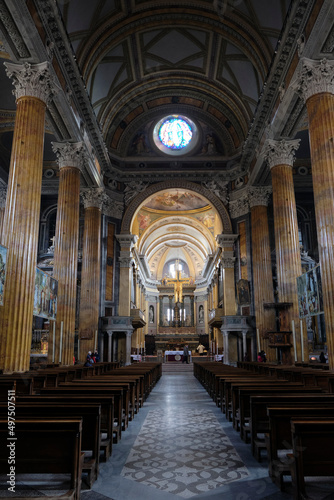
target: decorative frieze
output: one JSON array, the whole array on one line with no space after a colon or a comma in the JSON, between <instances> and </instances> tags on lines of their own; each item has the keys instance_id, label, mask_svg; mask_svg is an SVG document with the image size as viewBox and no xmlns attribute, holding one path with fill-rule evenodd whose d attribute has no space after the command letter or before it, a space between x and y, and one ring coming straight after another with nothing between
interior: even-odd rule
<instances>
[{"instance_id":1,"label":"decorative frieze","mask_svg":"<svg viewBox=\"0 0 334 500\"><path fill-rule=\"evenodd\" d=\"M246 215L249 211L249 204L247 196L233 201L230 201L229 206L229 210L231 218L233 219Z\"/></svg>"},{"instance_id":2,"label":"decorative frieze","mask_svg":"<svg viewBox=\"0 0 334 500\"><path fill-rule=\"evenodd\" d=\"M103 202L102 209L104 214L108 216L113 218L122 219L124 208L124 204L123 202L111 199L106 193L103 200Z\"/></svg>"},{"instance_id":3,"label":"decorative frieze","mask_svg":"<svg viewBox=\"0 0 334 500\"><path fill-rule=\"evenodd\" d=\"M298 148L300 143L300 139L294 140L287 140L283 139L279 141L267 139L262 150L261 155L268 163L269 167L272 168L277 165L287 165L292 166L294 162L295 158L295 152Z\"/></svg>"},{"instance_id":4,"label":"decorative frieze","mask_svg":"<svg viewBox=\"0 0 334 500\"><path fill-rule=\"evenodd\" d=\"M83 169L86 157L83 144L82 142L72 143L67 142L63 143L52 142L52 150L56 153L59 166L60 169L66 167L76 167L82 171Z\"/></svg>"},{"instance_id":5,"label":"decorative frieze","mask_svg":"<svg viewBox=\"0 0 334 500\"><path fill-rule=\"evenodd\" d=\"M145 183L142 181L132 181L128 183L127 184L124 193L125 204L128 205L135 196L136 196L147 188L148 184L149 183Z\"/></svg>"},{"instance_id":6,"label":"decorative frieze","mask_svg":"<svg viewBox=\"0 0 334 500\"><path fill-rule=\"evenodd\" d=\"M5 62L6 72L7 76L13 80L13 84L15 87L13 93L17 99L26 96L35 97L48 104L55 94L57 90L53 77L50 72L49 62L45 62L33 65L27 62L21 65Z\"/></svg>"},{"instance_id":7,"label":"decorative frieze","mask_svg":"<svg viewBox=\"0 0 334 500\"><path fill-rule=\"evenodd\" d=\"M334 94L334 61L325 58L321 60L312 60L304 57L301 61L301 69L297 81L292 84L292 88L302 97L305 102L313 95L321 93L327 93Z\"/></svg>"},{"instance_id":8,"label":"decorative frieze","mask_svg":"<svg viewBox=\"0 0 334 500\"><path fill-rule=\"evenodd\" d=\"M226 248L233 247L234 244L238 237L238 235L236 234L225 234L223 233L216 236L216 240L218 244L221 248Z\"/></svg>"},{"instance_id":9,"label":"decorative frieze","mask_svg":"<svg viewBox=\"0 0 334 500\"><path fill-rule=\"evenodd\" d=\"M272 187L270 186L260 186L258 187L252 186L248 188L248 195L249 205L251 209L255 206L268 206L269 201L271 193L272 193Z\"/></svg>"},{"instance_id":10,"label":"decorative frieze","mask_svg":"<svg viewBox=\"0 0 334 500\"><path fill-rule=\"evenodd\" d=\"M104 202L105 194L104 188L92 188L90 189L86 189L81 192L81 197L84 205L84 209L93 207L97 208L101 210L103 202Z\"/></svg>"},{"instance_id":11,"label":"decorative frieze","mask_svg":"<svg viewBox=\"0 0 334 500\"><path fill-rule=\"evenodd\" d=\"M228 186L228 181L224 181L218 178L215 178L205 182L202 182L202 186L204 187L216 195L224 204L228 204L228 191L227 184Z\"/></svg>"}]
</instances>

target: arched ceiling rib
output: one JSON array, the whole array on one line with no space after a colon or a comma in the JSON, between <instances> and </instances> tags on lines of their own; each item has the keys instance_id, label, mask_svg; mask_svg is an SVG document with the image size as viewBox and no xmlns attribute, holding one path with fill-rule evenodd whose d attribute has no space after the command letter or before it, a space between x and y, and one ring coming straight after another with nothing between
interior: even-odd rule
<instances>
[{"instance_id":1,"label":"arched ceiling rib","mask_svg":"<svg viewBox=\"0 0 334 500\"><path fill-rule=\"evenodd\" d=\"M164 159L149 147L151 122L160 119L163 113L183 113L198 121L202 132L202 143L193 154L192 165L196 169L196 160L201 163L207 134L211 134L219 145L216 149L213 169L229 168L225 160L240 155L271 61L288 6L289 0L272 0L268 2L257 0L222 0L183 0L162 2L139 0L102 0L95 2L85 0L57 1L67 30L114 167L124 173L134 172L140 159L145 155L145 166L154 172L156 161ZM148 145L146 155L135 149L137 133L144 135Z\"/></svg>"}]
</instances>

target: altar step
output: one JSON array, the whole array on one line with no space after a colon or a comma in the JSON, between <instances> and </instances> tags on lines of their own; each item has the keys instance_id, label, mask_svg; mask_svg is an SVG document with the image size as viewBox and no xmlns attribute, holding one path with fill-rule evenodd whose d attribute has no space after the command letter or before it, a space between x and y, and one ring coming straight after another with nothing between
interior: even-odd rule
<instances>
[{"instance_id":1,"label":"altar step","mask_svg":"<svg viewBox=\"0 0 334 500\"><path fill-rule=\"evenodd\" d=\"M162 373L181 372L193 372L193 363L185 364L187 363L169 361L171 362L163 363L162 366Z\"/></svg>"}]
</instances>

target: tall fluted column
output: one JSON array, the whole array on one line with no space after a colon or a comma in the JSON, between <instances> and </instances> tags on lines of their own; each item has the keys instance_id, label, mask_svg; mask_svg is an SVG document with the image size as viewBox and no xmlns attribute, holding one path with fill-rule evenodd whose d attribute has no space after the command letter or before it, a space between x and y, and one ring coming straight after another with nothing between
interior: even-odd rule
<instances>
[{"instance_id":1,"label":"tall fluted column","mask_svg":"<svg viewBox=\"0 0 334 500\"><path fill-rule=\"evenodd\" d=\"M251 211L252 243L252 255L254 290L254 300L256 323L256 327L259 331L261 337L268 331L275 331L275 309L264 309L264 302L274 303L274 297L272 270L267 209L268 201L272 189L264 187L251 187L248 192ZM266 352L268 361L276 361L276 354L273 349L269 348L267 339L263 339L261 346Z\"/></svg>"},{"instance_id":2,"label":"tall fluted column","mask_svg":"<svg viewBox=\"0 0 334 500\"><path fill-rule=\"evenodd\" d=\"M286 324L281 324L281 331L292 331L292 321L294 321L296 334L296 341L297 361L301 362L301 342L305 340L301 338L296 278L302 274L298 232L298 226L292 168L295 151L298 147L300 140L287 141L283 140L279 141L267 140L263 152L271 169L272 179L275 234L276 261L279 302L291 302L292 306L286 311ZM292 364L293 358L291 350L283 349L282 355L284 364Z\"/></svg>"},{"instance_id":3,"label":"tall fluted column","mask_svg":"<svg viewBox=\"0 0 334 500\"><path fill-rule=\"evenodd\" d=\"M0 245L2 241L3 221L4 223L5 208L6 204L7 190L6 188L1 188L0 191Z\"/></svg>"},{"instance_id":4,"label":"tall fluted column","mask_svg":"<svg viewBox=\"0 0 334 500\"><path fill-rule=\"evenodd\" d=\"M128 234L120 234L115 236L120 244L121 249L120 252L120 278L119 301L118 314L121 316L130 316L131 292L132 268L132 249L138 238L136 235Z\"/></svg>"},{"instance_id":5,"label":"tall fluted column","mask_svg":"<svg viewBox=\"0 0 334 500\"><path fill-rule=\"evenodd\" d=\"M234 244L239 235L233 234L219 234L216 238L218 244L222 249L222 259L221 259L223 271L223 284L224 306L224 315L236 315L235 283L234 268L235 259L234 254Z\"/></svg>"},{"instance_id":6,"label":"tall fluted column","mask_svg":"<svg viewBox=\"0 0 334 500\"><path fill-rule=\"evenodd\" d=\"M81 295L80 300L79 323L80 350L79 357L80 361L85 361L87 352L93 348L94 336L98 330L99 318L100 284L100 276L101 272L100 265L101 241L101 210L104 199L104 188L94 188L86 190L81 193L84 205L85 213L83 241L81 281Z\"/></svg>"},{"instance_id":7,"label":"tall fluted column","mask_svg":"<svg viewBox=\"0 0 334 500\"><path fill-rule=\"evenodd\" d=\"M20 65L5 63L7 75L14 81L17 106L9 176L8 189L3 226L2 244L8 248L7 259L7 276L4 294L4 305L0 309L0 368L6 373L17 371L25 371L29 369L32 332L33 308L40 210L45 116L46 105L53 93L53 84L49 71L49 66L46 62L35 65L27 63Z\"/></svg>"},{"instance_id":8,"label":"tall fluted column","mask_svg":"<svg viewBox=\"0 0 334 500\"><path fill-rule=\"evenodd\" d=\"M309 132L314 196L318 243L322 282L323 300L329 363L330 369L334 369L334 233L334 153L333 148L334 126L334 61L330 60L314 61L307 59L303 59L301 72L296 90L300 93L306 102L309 122Z\"/></svg>"},{"instance_id":9,"label":"tall fluted column","mask_svg":"<svg viewBox=\"0 0 334 500\"><path fill-rule=\"evenodd\" d=\"M53 143L53 148L57 155L60 169L59 189L55 239L54 266L54 276L58 281L58 298L56 328L56 339L55 362L61 360L61 364L68 365L73 364L75 328L78 252L79 220L80 188L80 171L83 166L84 161L83 144L79 143Z\"/></svg>"}]
</instances>

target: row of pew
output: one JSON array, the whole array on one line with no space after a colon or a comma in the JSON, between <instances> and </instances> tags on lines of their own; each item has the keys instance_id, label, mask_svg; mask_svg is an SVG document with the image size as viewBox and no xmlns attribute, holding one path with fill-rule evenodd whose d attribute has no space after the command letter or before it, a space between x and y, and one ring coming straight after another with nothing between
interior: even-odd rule
<instances>
[{"instance_id":1,"label":"row of pew","mask_svg":"<svg viewBox=\"0 0 334 500\"><path fill-rule=\"evenodd\" d=\"M2 444L9 443L13 450L6 445L0 447L0 469L12 475L12 480L18 474L37 474L66 475L70 478L68 490L62 499L79 500L82 481L90 488L99 476L99 462L108 460L112 453L113 446L117 445L130 422L140 410L152 389L161 376L161 363L138 363L121 368L118 363L98 363L89 368L78 365L71 367L56 367L24 373L0 376L0 435ZM9 490L8 497L1 498L15 498L15 492ZM13 464L11 469L10 459L14 460ZM48 487L52 487L52 479ZM15 417L10 416L11 411Z\"/></svg>"},{"instance_id":2,"label":"row of pew","mask_svg":"<svg viewBox=\"0 0 334 500\"><path fill-rule=\"evenodd\" d=\"M250 444L254 456L259 462L266 458L268 463L268 473L272 480L283 491L286 485L286 476L290 476L292 482L294 499L299 500L307 498L305 478L315 476L334 476L334 372L317 370L294 366L272 365L268 363L242 363L237 367L216 363L202 363L194 363L194 375L201 383L244 441Z\"/></svg>"}]
</instances>

